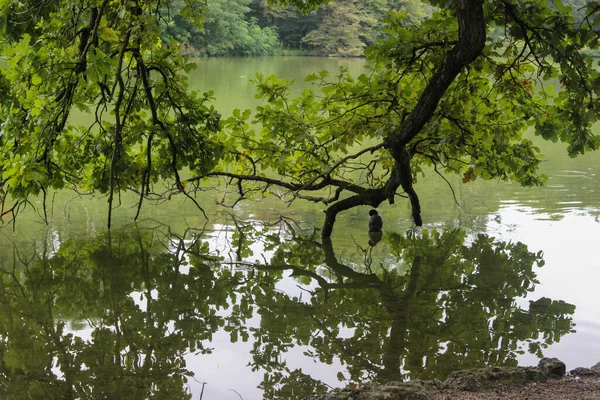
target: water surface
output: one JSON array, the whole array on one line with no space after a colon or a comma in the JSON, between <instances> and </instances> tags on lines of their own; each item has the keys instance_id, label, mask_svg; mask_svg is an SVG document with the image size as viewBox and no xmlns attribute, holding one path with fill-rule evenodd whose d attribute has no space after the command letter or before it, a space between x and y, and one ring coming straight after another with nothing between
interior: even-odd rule
<instances>
[{"instance_id":1,"label":"water surface","mask_svg":"<svg viewBox=\"0 0 600 400\"><path fill-rule=\"evenodd\" d=\"M331 241L321 241L315 230L323 221L322 207L296 201L290 208L270 198L258 204L245 203L233 210L218 209L210 192L199 199L210 217L207 222L191 203L178 198L157 206L145 205L140 223L133 224L135 198L126 196L113 215L114 231L105 232L106 199L78 198L67 192L56 193L49 226L43 226L34 212L21 215L15 230L0 230L1 373L0 398L184 398L231 399L292 398L356 381L443 377L459 366L535 364L541 356L561 358L571 368L600 362L600 313L597 307L598 258L595 249L600 233L597 153L571 160L562 145L539 143L547 156L542 168L549 178L545 188L523 188L513 183L476 181L464 186L451 177L459 205L455 203L447 184L433 173L419 180L416 188L422 200L424 228L413 229L408 202L380 206L386 229L380 238L369 237L367 230L368 207L355 208L340 215ZM364 60L283 57L272 58L201 59L191 77L196 90L215 90L218 108L224 112L256 105L250 80L257 71L297 80L301 88L303 75L323 69L349 68L355 74L362 72Z\"/></svg>"}]
</instances>

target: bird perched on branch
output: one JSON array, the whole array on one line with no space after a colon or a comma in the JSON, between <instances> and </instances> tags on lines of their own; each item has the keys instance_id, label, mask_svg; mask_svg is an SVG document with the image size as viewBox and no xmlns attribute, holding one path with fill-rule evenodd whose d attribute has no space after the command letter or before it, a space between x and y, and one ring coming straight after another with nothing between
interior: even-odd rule
<instances>
[{"instance_id":1,"label":"bird perched on branch","mask_svg":"<svg viewBox=\"0 0 600 400\"><path fill-rule=\"evenodd\" d=\"M382 231L383 221L381 217L375 209L373 209L369 211L370 218L369 221L369 231L372 232L378 232Z\"/></svg>"}]
</instances>

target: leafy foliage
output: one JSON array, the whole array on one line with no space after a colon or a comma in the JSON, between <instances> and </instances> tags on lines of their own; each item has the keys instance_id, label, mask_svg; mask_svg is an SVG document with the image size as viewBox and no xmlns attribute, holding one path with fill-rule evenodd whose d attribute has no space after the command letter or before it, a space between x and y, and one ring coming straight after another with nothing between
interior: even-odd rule
<instances>
[{"instance_id":1,"label":"leafy foliage","mask_svg":"<svg viewBox=\"0 0 600 400\"><path fill-rule=\"evenodd\" d=\"M441 9L420 23L405 24L405 13L391 13L387 20L386 36L366 52L371 65L369 72L355 78L343 70L332 76L326 72L309 76L307 80L315 84L315 90L305 90L300 97L291 98L291 83L274 77L256 76L257 94L264 102L251 120L250 113L234 113L225 126L232 133L228 143L227 167L210 174L240 181L237 201L277 186L281 197L290 202L301 197L328 206L323 235L330 236L337 212L359 205L377 206L384 201L394 202L400 187L411 201L413 218L417 226L422 224L420 204L415 188L419 174L433 168L434 172L459 174L466 183L478 178L516 181L525 186L542 185L546 178L537 171L543 157L533 142L522 135L530 128L546 140L566 142L571 156L597 149L600 141L590 130L598 117L598 73L592 59L583 50L598 48L597 26L599 6L589 2L584 23L576 24L571 8L556 2L552 8L541 1L505 1L498 3L474 3L455 8L444 2L431 2ZM506 35L486 35L500 28ZM250 122L259 124L260 128L253 131Z\"/></svg>"},{"instance_id":2,"label":"leafy foliage","mask_svg":"<svg viewBox=\"0 0 600 400\"><path fill-rule=\"evenodd\" d=\"M209 104L212 93L198 94L187 90L186 72L196 67L180 56L180 48L174 43L166 45L161 42L159 22L164 12L157 1L131 2L106 2L86 1L77 5L67 2L57 2L43 19L16 40L1 41L0 83L5 90L0 100L0 197L3 206L0 216L13 215L28 201L28 195L47 194L48 190L72 187L81 192L97 192L109 195L109 227L115 195L122 190L135 189L140 195L140 206L144 198L166 198L172 190L187 192L179 176L183 168L202 173L209 171L219 158L222 147L216 138L220 125L220 114ZM179 10L182 15L198 23L200 15L193 11L197 2L187 1ZM28 3L11 2L11 7L26 15L37 11ZM85 113L89 122L78 125L71 115L74 108ZM157 193L152 189L159 180L167 183L166 193Z\"/></svg>"}]
</instances>

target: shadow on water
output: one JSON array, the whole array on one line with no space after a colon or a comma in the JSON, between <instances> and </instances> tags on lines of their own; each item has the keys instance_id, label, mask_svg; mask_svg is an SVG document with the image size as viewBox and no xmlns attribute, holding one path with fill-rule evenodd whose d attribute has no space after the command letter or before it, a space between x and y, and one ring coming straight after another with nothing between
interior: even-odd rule
<instances>
[{"instance_id":1,"label":"shadow on water","mask_svg":"<svg viewBox=\"0 0 600 400\"><path fill-rule=\"evenodd\" d=\"M248 372L261 375L260 390L270 399L296 398L327 390L327 385L309 370L291 367L285 359L290 350L299 346L319 363L341 365L339 386L349 381L443 378L454 369L488 365L516 365L516 355L528 351L541 357L543 349L573 330L574 305L545 298L527 302L522 299L537 285L535 268L543 266L542 254L530 252L525 244L501 242L483 234L471 236L460 229L384 234L377 247L356 245L354 261L336 251L335 245L286 221L270 226L228 218L221 232L190 230L178 236L166 226L150 221L90 237L69 239L58 243L50 234L28 249L15 247L0 254L0 295L0 398L96 398L129 399L156 398L180 399L193 397L187 384L195 375L186 364L186 355L201 358L223 344L211 342L217 332L226 332L231 342L246 341L250 349Z\"/></svg>"}]
</instances>

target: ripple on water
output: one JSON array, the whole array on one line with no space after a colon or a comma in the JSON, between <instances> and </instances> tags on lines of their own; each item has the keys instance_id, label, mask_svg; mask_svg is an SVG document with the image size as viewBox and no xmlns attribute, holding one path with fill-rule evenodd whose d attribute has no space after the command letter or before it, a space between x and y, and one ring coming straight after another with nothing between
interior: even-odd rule
<instances>
[{"instance_id":1,"label":"ripple on water","mask_svg":"<svg viewBox=\"0 0 600 400\"><path fill-rule=\"evenodd\" d=\"M512 199L501 199L500 202L501 205L519 204L522 202L520 200Z\"/></svg>"},{"instance_id":2,"label":"ripple on water","mask_svg":"<svg viewBox=\"0 0 600 400\"><path fill-rule=\"evenodd\" d=\"M577 178L590 178L589 174L585 171L573 170L561 170L557 173L552 176L558 177Z\"/></svg>"},{"instance_id":3,"label":"ripple on water","mask_svg":"<svg viewBox=\"0 0 600 400\"><path fill-rule=\"evenodd\" d=\"M548 185L543 188L542 191L547 192L565 191L569 191L569 188L562 184L555 184L553 185Z\"/></svg>"}]
</instances>

